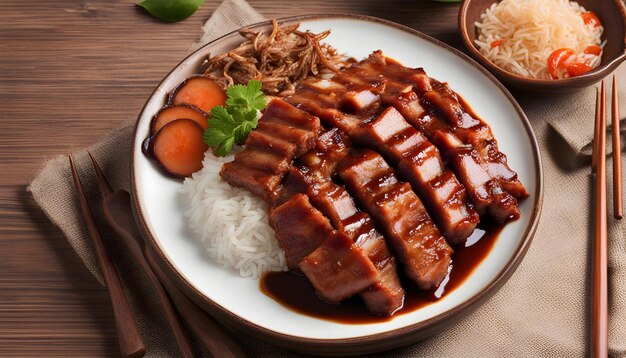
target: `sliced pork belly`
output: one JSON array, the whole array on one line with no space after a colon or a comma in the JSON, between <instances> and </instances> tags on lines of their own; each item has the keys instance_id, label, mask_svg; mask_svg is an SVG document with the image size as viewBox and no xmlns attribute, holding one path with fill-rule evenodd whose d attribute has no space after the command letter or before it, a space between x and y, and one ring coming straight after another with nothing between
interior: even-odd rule
<instances>
[{"instance_id":1,"label":"sliced pork belly","mask_svg":"<svg viewBox=\"0 0 626 358\"><path fill-rule=\"evenodd\" d=\"M421 69L413 69L407 68L390 59L386 58L380 53L375 53L366 60L352 66L344 71L356 71L373 83L378 83L382 75L386 80L386 85L380 94L383 104L390 105L399 111L407 122L424 134L439 150L443 158L449 160L457 181L461 183L479 214L489 213L496 221L501 222L519 217L519 212L515 198L502 188L497 177L493 176L489 169L489 163L485 163L474 148L469 149L474 151L469 157L454 149L464 144L459 137L458 129L428 112L428 108L422 105L420 97L412 90L418 87L425 91L431 91L432 87L422 82L429 79ZM439 187L442 194L451 189L451 183L442 182ZM407 174L407 168L406 163L402 166L401 173ZM445 136L435 136L436 133L445 133ZM470 158L475 161L477 165L471 165ZM401 81L411 85L410 89Z\"/></svg>"},{"instance_id":2,"label":"sliced pork belly","mask_svg":"<svg viewBox=\"0 0 626 358\"><path fill-rule=\"evenodd\" d=\"M274 191L289 169L294 158L312 148L315 144L316 139L321 127L318 118L310 115L279 99L274 99L268 105L259 121L258 128L252 131L246 139L244 150L236 154L234 161L224 164L220 174L226 181L232 185L244 188L268 201L272 198Z\"/></svg>"},{"instance_id":3,"label":"sliced pork belly","mask_svg":"<svg viewBox=\"0 0 626 358\"><path fill-rule=\"evenodd\" d=\"M474 148L459 141L455 135L445 130L435 130L432 134L433 141L440 149L451 165L460 180L464 183L470 197L477 211L481 214L487 212L498 222L504 222L508 220L519 218L520 214L517 205L517 200L510 194L502 189L498 180L492 177L487 171L479 156ZM424 116L421 122L433 121L437 120L435 116Z\"/></svg>"},{"instance_id":4,"label":"sliced pork belly","mask_svg":"<svg viewBox=\"0 0 626 358\"><path fill-rule=\"evenodd\" d=\"M376 315L387 316L392 314L403 306L405 292L401 285L398 275L397 268L397 263L395 258L388 248L384 237L376 230L372 221L368 214L361 212L341 221L336 225L344 232L360 247L376 267L379 273L379 280L360 294L369 312Z\"/></svg>"},{"instance_id":5,"label":"sliced pork belly","mask_svg":"<svg viewBox=\"0 0 626 358\"><path fill-rule=\"evenodd\" d=\"M397 93L398 89L391 86L392 81L411 85L414 91L421 95L440 113L448 120L451 126L459 129L455 132L463 143L472 145L478 152L482 162L486 163L485 167L491 176L498 180L502 188L517 198L528 197L528 193L519 180L516 173L508 166L506 156L498 150L497 143L488 125L478 119L471 116L453 91L445 84L428 77L422 68L416 69L407 67L392 59L386 58L380 51L376 51L365 60L355 66L362 75L373 81L380 81L380 76L385 77L388 81L385 92L393 91ZM406 111L419 111L420 107L417 101L408 101L404 102L389 103L398 109L404 116L408 118ZM418 108L411 108L406 105L414 105ZM400 107L404 107L404 112Z\"/></svg>"},{"instance_id":6,"label":"sliced pork belly","mask_svg":"<svg viewBox=\"0 0 626 358\"><path fill-rule=\"evenodd\" d=\"M400 182L394 172L379 154L370 150L362 150L350 154L339 166L338 172L351 194L355 196L358 201L374 218L377 224L383 229L386 238L396 253L403 265L407 276L417 283L420 288L427 289L437 286L446 275L451 259L452 250L431 219L422 203L412 190L409 184Z\"/></svg>"},{"instance_id":7,"label":"sliced pork belly","mask_svg":"<svg viewBox=\"0 0 626 358\"><path fill-rule=\"evenodd\" d=\"M499 151L497 144L489 126L480 120L472 116L467 110L465 105L460 102L456 94L449 88L447 84L438 82L433 80L433 89L424 93L423 96L450 124L458 128L457 132L462 141L467 144L471 145L476 149L482 160L486 165L487 170L493 177L498 179L502 188L517 198L523 198L528 196L528 192L519 180L517 174L508 165L506 155Z\"/></svg>"},{"instance_id":8,"label":"sliced pork belly","mask_svg":"<svg viewBox=\"0 0 626 358\"><path fill-rule=\"evenodd\" d=\"M489 213L496 221L501 222L519 217L519 212L515 198L502 189L498 180L489 173L487 164L483 162L475 149L470 145L466 145L458 138L457 131L444 121L435 115L428 112L420 104L419 98L411 91L398 96L396 100L390 103L397 109L412 126L420 130L438 149L443 157L450 165L458 180L465 188L470 200L479 214Z\"/></svg>"},{"instance_id":9,"label":"sliced pork belly","mask_svg":"<svg viewBox=\"0 0 626 358\"><path fill-rule=\"evenodd\" d=\"M307 196L303 194L296 194L280 206L270 209L269 216L269 221L276 234L276 238L280 247L285 252L285 256L289 269L293 271L299 271L299 265L302 259L319 247L323 241L330 237L334 230L327 218L311 205Z\"/></svg>"},{"instance_id":10,"label":"sliced pork belly","mask_svg":"<svg viewBox=\"0 0 626 358\"><path fill-rule=\"evenodd\" d=\"M365 213L359 212L353 200L344 187L333 182L330 177L339 161L347 155L349 147L347 137L340 131L334 129L320 135L316 149L310 151L299 159L297 166L292 167L281 187L279 202L298 193L306 193L312 205L319 210L329 219L333 227L346 235L360 247L380 273L380 279L362 293L362 297L369 312L375 315L390 315L403 306L404 291L400 283L397 272L397 265L395 259L388 249L384 239L375 228L369 216Z\"/></svg>"},{"instance_id":11,"label":"sliced pork belly","mask_svg":"<svg viewBox=\"0 0 626 358\"><path fill-rule=\"evenodd\" d=\"M329 178L334 174L336 166L348 153L352 145L347 135L336 127L321 134L317 140L316 147L300 157L299 162L310 169L312 175L324 179Z\"/></svg>"},{"instance_id":12,"label":"sliced pork belly","mask_svg":"<svg viewBox=\"0 0 626 358\"><path fill-rule=\"evenodd\" d=\"M305 194L296 194L280 206L270 210L270 224L274 228L279 245L284 252L290 270L295 271L301 270L313 284L321 298L332 303L337 303L362 291L380 280L377 268L363 251L346 235L333 229L328 220L323 214L312 206Z\"/></svg>"},{"instance_id":13,"label":"sliced pork belly","mask_svg":"<svg viewBox=\"0 0 626 358\"><path fill-rule=\"evenodd\" d=\"M358 211L354 202L344 187L326 179L316 183L312 178L316 178L300 167L292 167L282 186L284 196L291 196L301 193L306 193L312 205L323 213L330 221L333 227L346 235L359 246L372 262L380 273L380 280L362 293L362 297L369 312L375 315L390 315L403 306L404 291L400 283L397 272L397 265L395 259L387 247L384 239L374 227L369 215Z\"/></svg>"},{"instance_id":14,"label":"sliced pork belly","mask_svg":"<svg viewBox=\"0 0 626 358\"><path fill-rule=\"evenodd\" d=\"M275 129L266 128L268 133L272 133L277 137L295 144L297 148L295 156L299 156L314 147L317 136L321 130L320 122L318 118L298 109L290 104L281 99L275 98L267 105L259 122L261 125L265 122L278 124L284 127L286 131L278 131Z\"/></svg>"},{"instance_id":15,"label":"sliced pork belly","mask_svg":"<svg viewBox=\"0 0 626 358\"><path fill-rule=\"evenodd\" d=\"M419 132L409 124L395 108L389 107L380 114L377 118L354 131L353 138L360 143L378 151L397 168L401 177L410 182L413 188L423 201L432 217L450 244L456 245L464 242L471 235L480 218L473 208L467 205L467 196L464 188L448 168L444 166L438 149Z\"/></svg>"},{"instance_id":16,"label":"sliced pork belly","mask_svg":"<svg viewBox=\"0 0 626 358\"><path fill-rule=\"evenodd\" d=\"M361 123L361 119L344 113L339 109L340 103L340 97L335 95L332 96L302 88L287 99L287 101L300 109L320 118L325 125L338 128L342 131L347 133Z\"/></svg>"},{"instance_id":17,"label":"sliced pork belly","mask_svg":"<svg viewBox=\"0 0 626 358\"><path fill-rule=\"evenodd\" d=\"M378 270L364 252L346 235L338 231L334 231L320 246L302 260L299 265L300 269L311 282L320 297L329 303L338 303L364 290L380 280Z\"/></svg>"}]
</instances>

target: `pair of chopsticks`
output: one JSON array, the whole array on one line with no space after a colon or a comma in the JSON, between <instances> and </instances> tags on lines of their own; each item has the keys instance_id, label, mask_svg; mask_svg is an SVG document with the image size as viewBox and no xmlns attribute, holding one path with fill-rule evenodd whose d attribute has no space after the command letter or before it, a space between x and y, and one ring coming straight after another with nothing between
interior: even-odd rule
<instances>
[{"instance_id":1,"label":"pair of chopsticks","mask_svg":"<svg viewBox=\"0 0 626 358\"><path fill-rule=\"evenodd\" d=\"M613 213L615 219L620 220L623 218L623 202L622 197L623 193L622 180L621 146L620 137L619 103L617 89L617 81L614 74L612 89L612 142L613 164ZM592 172L597 174L602 172L606 181L606 160L602 161L602 169L598 170L599 165L598 153L602 152L604 158L606 143L606 95L605 82L602 80L601 90L597 91L596 98L596 110L592 156ZM603 191L606 198L606 183Z\"/></svg>"},{"instance_id":2,"label":"pair of chopsticks","mask_svg":"<svg viewBox=\"0 0 626 358\"><path fill-rule=\"evenodd\" d=\"M179 315L186 320L189 326L204 345L215 357L235 358L244 357L246 352L205 312L186 296L164 272L159 268L153 253L145 245L134 220L128 192L121 190L113 190L95 159L89 154L94 168L99 189L102 195L102 205L105 218L134 258L138 262L154 289L175 337L181 357L190 358L195 356L192 345L186 330L182 324ZM97 248L97 253L104 275L106 284L112 300L121 352L123 357L141 357L146 351L135 320L120 285L118 276L107 253L102 239L96 227L95 221L88 204L78 174L70 156L70 165L81 206L90 234Z\"/></svg>"},{"instance_id":3,"label":"pair of chopsticks","mask_svg":"<svg viewBox=\"0 0 626 358\"><path fill-rule=\"evenodd\" d=\"M595 197L596 201L595 210L595 237L593 247L592 302L591 353L592 357L606 357L608 353L608 275L607 271L608 261L607 213L606 156L606 91L605 82L602 81L601 89L596 95L596 112L592 158L592 170L596 175ZM613 181L614 204L613 209L614 217L619 220L623 217L622 194L622 179L619 113L617 90L617 82L614 75L612 89Z\"/></svg>"}]
</instances>

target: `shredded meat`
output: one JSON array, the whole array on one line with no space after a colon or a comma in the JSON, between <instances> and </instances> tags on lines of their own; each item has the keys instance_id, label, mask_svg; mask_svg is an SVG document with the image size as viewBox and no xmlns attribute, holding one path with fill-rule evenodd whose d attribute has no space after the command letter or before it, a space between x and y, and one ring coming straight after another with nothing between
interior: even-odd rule
<instances>
[{"instance_id":1,"label":"shredded meat","mask_svg":"<svg viewBox=\"0 0 626 358\"><path fill-rule=\"evenodd\" d=\"M316 34L309 31L303 32L298 30L299 24L280 27L274 18L272 31L268 33L258 32L247 29L241 29L240 34L247 39L235 49L223 54L212 57L209 55L204 64L204 74L218 83L224 88L234 84L245 84L251 79L257 79L263 83L263 90L267 95L287 96L293 93L297 84L310 75L314 76L326 72L335 72L348 64L348 60L329 45L319 43L330 34L330 30Z\"/></svg>"}]
</instances>

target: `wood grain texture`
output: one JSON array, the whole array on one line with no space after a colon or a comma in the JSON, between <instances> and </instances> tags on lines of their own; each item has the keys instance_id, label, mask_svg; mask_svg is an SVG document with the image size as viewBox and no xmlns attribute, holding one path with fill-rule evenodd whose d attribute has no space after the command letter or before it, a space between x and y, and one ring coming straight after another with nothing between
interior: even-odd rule
<instances>
[{"instance_id":1,"label":"wood grain texture","mask_svg":"<svg viewBox=\"0 0 626 358\"><path fill-rule=\"evenodd\" d=\"M26 191L26 186L47 159L88 145L125 122L134 120L156 85L186 54L189 48L198 37L201 26L220 2L207 0L198 12L183 22L169 25L149 17L130 0L83 1L71 0L43 1L0 1L0 356L79 356L100 357L119 356L119 351L107 291L90 275L58 229L50 223ZM410 26L460 48L461 44L456 25L458 5L422 1L380 0L310 1L250 0L251 5L268 18L311 13L331 13L348 12L381 17Z\"/></svg>"}]
</instances>

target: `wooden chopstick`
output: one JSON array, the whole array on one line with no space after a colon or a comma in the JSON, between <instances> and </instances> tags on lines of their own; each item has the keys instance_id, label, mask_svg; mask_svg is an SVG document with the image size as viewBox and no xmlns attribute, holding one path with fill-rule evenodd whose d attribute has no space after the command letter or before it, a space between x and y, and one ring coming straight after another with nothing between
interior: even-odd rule
<instances>
[{"instance_id":1,"label":"wooden chopstick","mask_svg":"<svg viewBox=\"0 0 626 358\"><path fill-rule=\"evenodd\" d=\"M595 111L594 132L594 136L592 144L592 173L596 173L597 163L597 150L593 147L597 146L598 140L598 130L600 119L600 90L596 87L596 107Z\"/></svg>"},{"instance_id":2,"label":"wooden chopstick","mask_svg":"<svg viewBox=\"0 0 626 358\"><path fill-rule=\"evenodd\" d=\"M622 184L622 168L621 153L620 132L619 101L617 91L617 81L615 75L613 76L612 93L612 140L613 144L612 148L613 158L613 184L614 218L620 220L623 216L623 206L622 195L623 191Z\"/></svg>"},{"instance_id":3,"label":"wooden chopstick","mask_svg":"<svg viewBox=\"0 0 626 358\"><path fill-rule=\"evenodd\" d=\"M592 300L591 357L607 357L608 353L608 280L607 267L608 263L607 254L607 203L606 180L606 158L605 153L606 149L606 97L605 82L602 81L600 101L600 121L594 136L598 139L593 147L596 152L597 167L596 172L595 234L593 255Z\"/></svg>"},{"instance_id":4,"label":"wooden chopstick","mask_svg":"<svg viewBox=\"0 0 626 358\"><path fill-rule=\"evenodd\" d=\"M107 252L100 234L95 223L95 220L84 193L82 185L71 156L69 156L70 165L74 182L78 195L83 216L86 222L89 234L93 241L104 279L111 299L121 353L123 357L142 357L146 351L145 345L139 331L136 321L123 290L116 270Z\"/></svg>"}]
</instances>

